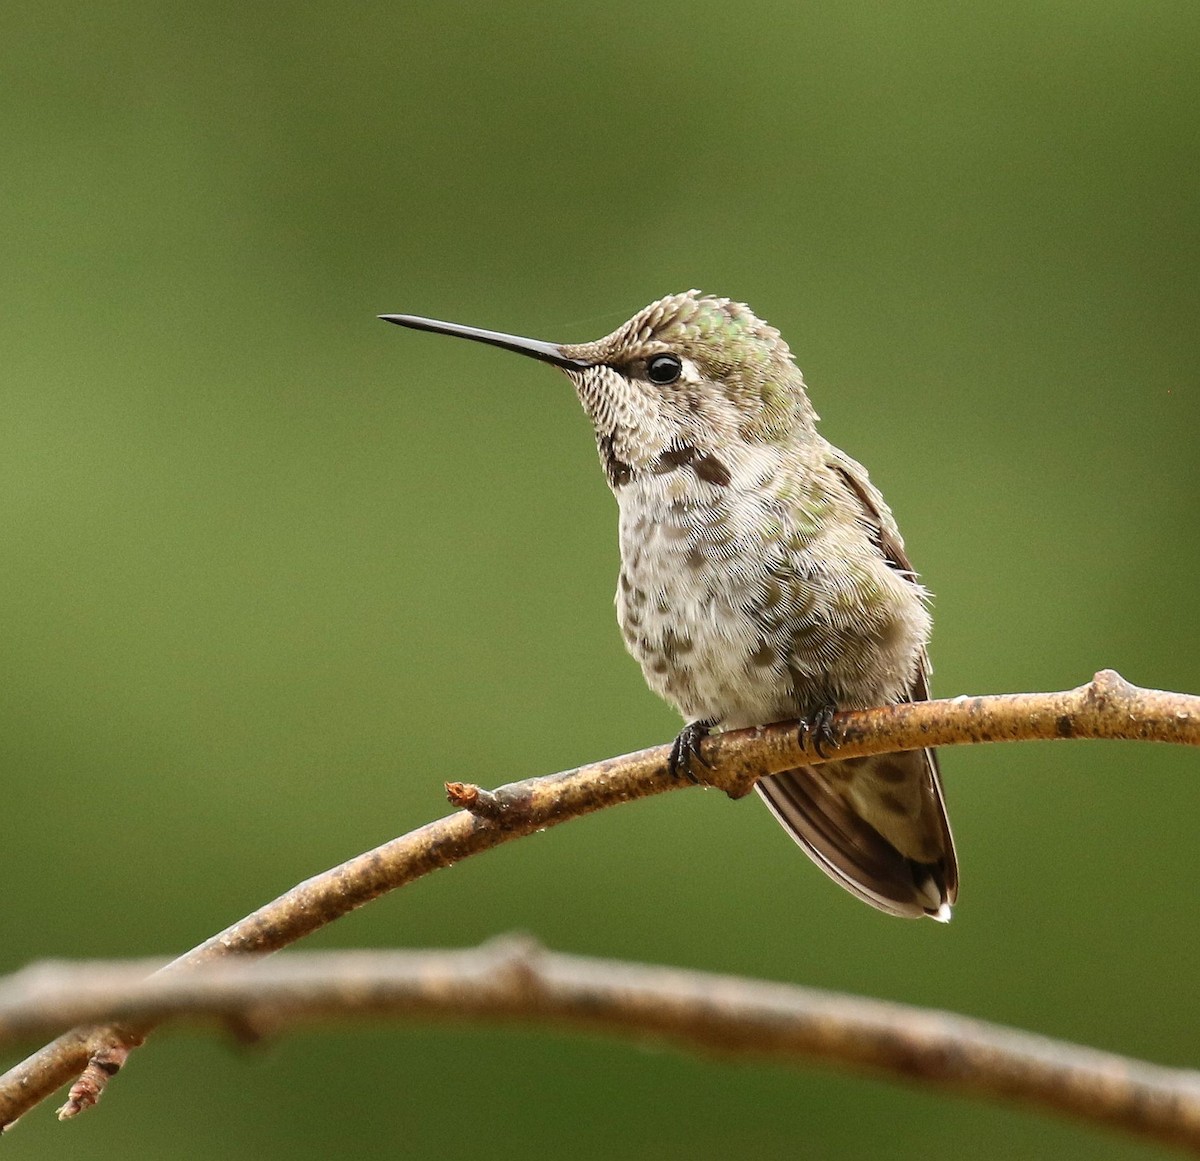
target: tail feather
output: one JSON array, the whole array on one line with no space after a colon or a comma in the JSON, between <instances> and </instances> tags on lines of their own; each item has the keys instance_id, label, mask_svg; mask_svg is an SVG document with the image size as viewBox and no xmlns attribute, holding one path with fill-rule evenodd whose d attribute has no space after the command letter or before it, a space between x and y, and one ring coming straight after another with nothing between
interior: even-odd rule
<instances>
[{"instance_id":1,"label":"tail feather","mask_svg":"<svg viewBox=\"0 0 1200 1161\"><path fill-rule=\"evenodd\" d=\"M898 916L947 919L958 889L957 863L934 754L927 750L856 759L791 770L759 780L756 789L776 817L811 859L841 885L872 906Z\"/></svg>"}]
</instances>

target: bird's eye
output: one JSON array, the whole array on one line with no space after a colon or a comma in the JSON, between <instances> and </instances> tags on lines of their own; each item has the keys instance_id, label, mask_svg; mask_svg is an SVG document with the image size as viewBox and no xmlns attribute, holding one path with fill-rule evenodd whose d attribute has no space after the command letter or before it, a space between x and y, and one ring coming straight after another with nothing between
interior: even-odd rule
<instances>
[{"instance_id":1,"label":"bird's eye","mask_svg":"<svg viewBox=\"0 0 1200 1161\"><path fill-rule=\"evenodd\" d=\"M661 354L653 357L647 362L647 376L652 383L659 385L668 385L677 381L682 373L682 362L678 357L672 354Z\"/></svg>"}]
</instances>

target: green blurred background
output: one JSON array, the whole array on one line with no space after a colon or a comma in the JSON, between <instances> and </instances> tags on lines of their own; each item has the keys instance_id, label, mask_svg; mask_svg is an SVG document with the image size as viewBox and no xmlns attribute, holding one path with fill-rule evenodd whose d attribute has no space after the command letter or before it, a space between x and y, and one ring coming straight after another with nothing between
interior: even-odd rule
<instances>
[{"instance_id":1,"label":"green blurred background","mask_svg":"<svg viewBox=\"0 0 1200 1161\"><path fill-rule=\"evenodd\" d=\"M1200 691L1197 625L1200 5L1087 0L1009 4L710 2L567 6L514 5L115 3L80 8L7 3L0 12L3 139L0 694L4 834L0 969L45 956L123 956L181 951L306 876L444 812L445 778L507 782L671 739L679 721L646 690L614 627L615 509L570 385L551 370L486 348L397 331L373 316L408 310L565 341L598 337L653 298L694 286L747 301L791 341L830 438L871 467L936 598L938 693L1060 689L1110 665L1139 683ZM311 940L310 946L459 946L520 928L558 949L760 975L949 1008L1169 1063L1197 1065L1196 815L1200 797L1195 755L1167 747L1070 743L950 751L943 764L963 865L963 899L949 929L873 913L819 875L757 804L689 791L611 811L498 850L377 903ZM541 1032L390 1027L295 1034L247 1055L207 1035L161 1035L140 1053L96 1114L65 1127L40 1108L9 1141L14 1157L318 1158L348 1156L712 1158L1148 1157L1158 1150L1044 1118L825 1073L734 1065Z\"/></svg>"}]
</instances>

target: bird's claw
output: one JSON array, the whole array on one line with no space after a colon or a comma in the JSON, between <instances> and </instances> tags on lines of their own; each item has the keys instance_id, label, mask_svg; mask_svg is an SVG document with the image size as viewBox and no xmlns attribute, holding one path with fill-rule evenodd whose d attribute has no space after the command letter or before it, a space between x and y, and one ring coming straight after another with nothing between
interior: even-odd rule
<instances>
[{"instance_id":1,"label":"bird's claw","mask_svg":"<svg viewBox=\"0 0 1200 1161\"><path fill-rule=\"evenodd\" d=\"M668 760L668 772L673 777L683 777L695 784L700 784L703 780L693 772L693 763L697 763L707 769L711 768L711 764L701 755L701 743L708 736L714 722L702 720L688 723L676 738L672 746Z\"/></svg>"},{"instance_id":2,"label":"bird's claw","mask_svg":"<svg viewBox=\"0 0 1200 1161\"><path fill-rule=\"evenodd\" d=\"M837 710L836 706L828 704L801 718L798 729L798 742L802 750L808 750L810 742L814 751L819 758L826 759L828 755L825 750L825 746L836 746L838 742L838 733L833 724L833 720Z\"/></svg>"}]
</instances>

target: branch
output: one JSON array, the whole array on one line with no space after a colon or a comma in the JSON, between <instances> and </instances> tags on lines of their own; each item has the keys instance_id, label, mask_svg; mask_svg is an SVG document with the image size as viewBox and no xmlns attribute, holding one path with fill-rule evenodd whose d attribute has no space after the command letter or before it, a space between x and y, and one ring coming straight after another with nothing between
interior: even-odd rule
<instances>
[{"instance_id":1,"label":"branch","mask_svg":"<svg viewBox=\"0 0 1200 1161\"><path fill-rule=\"evenodd\" d=\"M0 982L0 1042L54 1030L76 1022L119 1019L136 1023L216 1020L254 1037L320 1019L389 1015L439 1020L517 1021L605 1033L636 1041L664 1039L687 1050L801 1063L813 1062L1060 1113L1200 1152L1200 1073L1171 1069L950 1014L813 989L735 977L550 953L523 939L509 937L466 951L296 953L271 961L225 961L191 971L146 977L147 963L37 964Z\"/></svg>"},{"instance_id":2,"label":"branch","mask_svg":"<svg viewBox=\"0 0 1200 1161\"><path fill-rule=\"evenodd\" d=\"M446 785L452 802L468 808L424 826L308 880L173 961L162 971L176 972L234 954L271 954L389 891L504 842L616 804L690 785L670 777L667 768L668 747L663 746L487 791L457 782ZM924 747L988 742L1089 737L1200 745L1200 697L1137 688L1109 669L1076 690L1053 693L965 697L841 713L833 721L841 743L826 753L825 761ZM78 1026L0 1076L0 1130L73 1078L80 1076L59 1116L72 1117L95 1102L108 1080L152 1028L154 1021L137 1019L115 1027ZM748 793L758 777L821 760L800 745L795 723L782 723L718 735L705 741L706 780L736 798Z\"/></svg>"}]
</instances>

